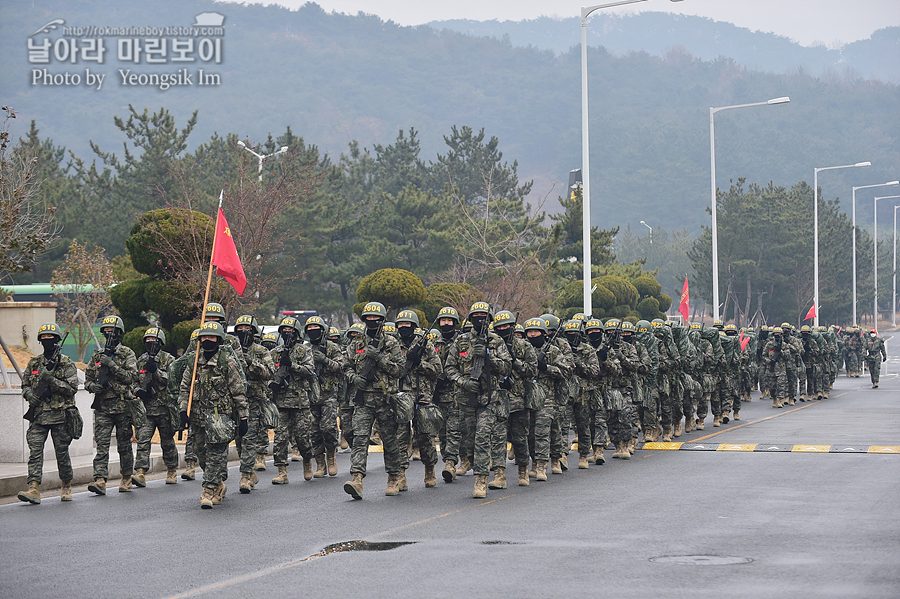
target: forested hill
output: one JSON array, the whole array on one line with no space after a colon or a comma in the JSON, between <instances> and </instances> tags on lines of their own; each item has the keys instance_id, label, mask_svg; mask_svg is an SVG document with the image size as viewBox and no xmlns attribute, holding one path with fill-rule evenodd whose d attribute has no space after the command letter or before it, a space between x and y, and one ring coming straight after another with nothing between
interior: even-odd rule
<instances>
[{"instance_id":1,"label":"forested hill","mask_svg":"<svg viewBox=\"0 0 900 599\"><path fill-rule=\"evenodd\" d=\"M860 77L900 84L900 27L887 27L874 32L870 38L834 47L830 39L810 47L802 46L786 37L761 31L755 31L707 18L658 12L644 12L637 15L620 15L598 12L590 17L587 29L588 45L603 46L616 56L642 50L661 57L671 48L681 46L693 55L705 60L727 57L748 68L776 73L783 73L801 70L818 77L851 71ZM434 21L428 24L437 29L447 29L475 36L485 36L503 39L507 35L511 44L518 46L531 46L563 54L580 43L580 17L557 19L547 17L518 21L483 21L461 20Z\"/></svg>"},{"instance_id":2,"label":"forested hill","mask_svg":"<svg viewBox=\"0 0 900 599\"><path fill-rule=\"evenodd\" d=\"M0 102L16 107L22 121L13 134L25 135L28 120L35 119L42 135L90 160L89 140L105 151L121 152L124 139L112 118L127 116L127 105L155 110L164 105L182 124L198 109L199 121L186 145L190 150L217 132L262 142L269 132L278 135L287 127L334 158L354 139L365 147L393 142L399 130L417 129L425 161L446 150L443 140L453 125L468 125L499 138L505 160L518 160L520 180L534 179L533 204L544 194L560 195L569 170L581 166L580 51L575 47L561 54L500 40L420 27L404 27L369 16L331 15L312 3L292 12L281 7L177 0L156 0L152 4L109 1L47 0L34 9L27 3L5 4L0 25L0 50L5 62L0 74ZM813 168L871 160L873 168L831 172L819 179L827 197L848 198L851 186L896 179L900 168L900 91L896 85L844 76L813 77L801 71L777 74L753 71L726 57L706 62L675 48L661 57L642 52L618 56L594 46L589 55L593 221L604 227L655 219L671 230L685 226L695 231L709 219L704 209L709 203L709 107L753 102L790 95L790 105L725 112L716 117L717 175L720 188L741 175L751 181L789 186L801 180L812 181ZM61 33L32 34L54 18L76 26L189 26L204 11L225 15L221 63L189 64L221 76L221 84L177 86L165 90L123 83L119 70L131 68L134 73L173 73L181 65L118 62L114 37L104 63L56 63L42 66L29 63L28 39L59 38ZM52 73L106 73L103 87L32 85L33 70L40 68ZM695 33L678 22L672 35L688 39Z\"/></svg>"}]
</instances>

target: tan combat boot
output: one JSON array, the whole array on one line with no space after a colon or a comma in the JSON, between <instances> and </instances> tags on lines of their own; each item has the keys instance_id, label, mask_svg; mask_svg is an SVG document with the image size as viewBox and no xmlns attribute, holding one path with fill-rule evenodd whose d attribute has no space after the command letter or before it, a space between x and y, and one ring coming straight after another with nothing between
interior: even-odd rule
<instances>
[{"instance_id":1,"label":"tan combat boot","mask_svg":"<svg viewBox=\"0 0 900 599\"><path fill-rule=\"evenodd\" d=\"M308 481L313 478L312 461L311 459L304 458L302 459L303 465L303 475L305 480Z\"/></svg>"},{"instance_id":2,"label":"tan combat boot","mask_svg":"<svg viewBox=\"0 0 900 599\"><path fill-rule=\"evenodd\" d=\"M696 423L695 418L691 417L686 420L684 432L686 433L690 433L694 428Z\"/></svg>"},{"instance_id":3,"label":"tan combat boot","mask_svg":"<svg viewBox=\"0 0 900 599\"><path fill-rule=\"evenodd\" d=\"M621 459L626 460L630 459L631 455L629 449L629 445L630 441L626 440L621 442L622 444L622 454Z\"/></svg>"},{"instance_id":4,"label":"tan combat boot","mask_svg":"<svg viewBox=\"0 0 900 599\"><path fill-rule=\"evenodd\" d=\"M629 455L634 455L636 448L637 438L633 438L629 441L628 441L626 446L629 453Z\"/></svg>"},{"instance_id":5,"label":"tan combat boot","mask_svg":"<svg viewBox=\"0 0 900 599\"><path fill-rule=\"evenodd\" d=\"M265 471L266 469L265 460L267 456L264 454L257 454L255 459L254 470L259 471Z\"/></svg>"},{"instance_id":6,"label":"tan combat boot","mask_svg":"<svg viewBox=\"0 0 900 599\"><path fill-rule=\"evenodd\" d=\"M777 408L781 406L779 406L779 401L777 398L773 398L772 405L773 408Z\"/></svg>"},{"instance_id":7,"label":"tan combat boot","mask_svg":"<svg viewBox=\"0 0 900 599\"><path fill-rule=\"evenodd\" d=\"M278 475L272 479L272 484L280 485L284 485L289 484L288 476L286 468L286 465L277 466L278 470Z\"/></svg>"},{"instance_id":8,"label":"tan combat boot","mask_svg":"<svg viewBox=\"0 0 900 599\"><path fill-rule=\"evenodd\" d=\"M329 476L335 476L338 474L338 470L336 462L336 448L326 449L327 472Z\"/></svg>"},{"instance_id":9,"label":"tan combat boot","mask_svg":"<svg viewBox=\"0 0 900 599\"><path fill-rule=\"evenodd\" d=\"M418 447L414 447L410 455L410 460L413 461L421 461L421 457L419 448Z\"/></svg>"},{"instance_id":10,"label":"tan combat boot","mask_svg":"<svg viewBox=\"0 0 900 599\"><path fill-rule=\"evenodd\" d=\"M579 454L578 469L589 469L589 456L585 455Z\"/></svg>"},{"instance_id":11,"label":"tan combat boot","mask_svg":"<svg viewBox=\"0 0 900 599\"><path fill-rule=\"evenodd\" d=\"M600 445L594 445L594 452L592 458L596 466L597 465L602 465L605 463L604 450L604 446Z\"/></svg>"},{"instance_id":12,"label":"tan combat boot","mask_svg":"<svg viewBox=\"0 0 900 599\"><path fill-rule=\"evenodd\" d=\"M298 448L294 448L292 452L290 460L293 462L298 462L303 460L303 459Z\"/></svg>"},{"instance_id":13,"label":"tan combat boot","mask_svg":"<svg viewBox=\"0 0 900 599\"><path fill-rule=\"evenodd\" d=\"M401 467L401 471L398 477L398 487L400 492L408 491L408 482L406 476L406 469Z\"/></svg>"},{"instance_id":14,"label":"tan combat boot","mask_svg":"<svg viewBox=\"0 0 900 599\"><path fill-rule=\"evenodd\" d=\"M241 494L249 494L252 490L253 484L252 486L250 473L242 472L241 477L239 483L239 490Z\"/></svg>"},{"instance_id":15,"label":"tan combat boot","mask_svg":"<svg viewBox=\"0 0 900 599\"><path fill-rule=\"evenodd\" d=\"M696 423L696 429L699 430L704 430L705 426L705 424L704 419L701 419L699 417Z\"/></svg>"},{"instance_id":16,"label":"tan combat boot","mask_svg":"<svg viewBox=\"0 0 900 599\"><path fill-rule=\"evenodd\" d=\"M313 472L313 477L318 478L324 478L326 475L326 461L324 453L319 455L315 456L316 464L316 469L314 473ZM304 468L306 464L304 461Z\"/></svg>"},{"instance_id":17,"label":"tan combat boot","mask_svg":"<svg viewBox=\"0 0 900 599\"><path fill-rule=\"evenodd\" d=\"M436 478L434 468L436 467L433 465L425 465L425 473L424 482L426 488L432 488L436 486Z\"/></svg>"},{"instance_id":18,"label":"tan combat boot","mask_svg":"<svg viewBox=\"0 0 900 599\"><path fill-rule=\"evenodd\" d=\"M563 471L560 462L560 458L551 458L551 470L552 474L562 474Z\"/></svg>"},{"instance_id":19,"label":"tan combat boot","mask_svg":"<svg viewBox=\"0 0 900 599\"><path fill-rule=\"evenodd\" d=\"M132 481L135 487L140 488L146 487L146 469L140 468L134 473L132 477Z\"/></svg>"},{"instance_id":20,"label":"tan combat boot","mask_svg":"<svg viewBox=\"0 0 900 599\"><path fill-rule=\"evenodd\" d=\"M255 471L254 471L250 473L250 480L251 488L255 488L259 481L258 475L257 475Z\"/></svg>"},{"instance_id":21,"label":"tan combat boot","mask_svg":"<svg viewBox=\"0 0 900 599\"><path fill-rule=\"evenodd\" d=\"M214 506L213 499L214 490L204 487L201 494L200 503L202 509L210 509Z\"/></svg>"},{"instance_id":22,"label":"tan combat boot","mask_svg":"<svg viewBox=\"0 0 900 599\"><path fill-rule=\"evenodd\" d=\"M563 472L568 470L568 463L567 456L568 455L564 454L559 458L559 464Z\"/></svg>"},{"instance_id":23,"label":"tan combat boot","mask_svg":"<svg viewBox=\"0 0 900 599\"><path fill-rule=\"evenodd\" d=\"M102 478L96 478L93 482L88 485L88 491L92 492L98 495L106 495L106 480Z\"/></svg>"},{"instance_id":24,"label":"tan combat boot","mask_svg":"<svg viewBox=\"0 0 900 599\"><path fill-rule=\"evenodd\" d=\"M181 479L191 481L195 480L196 472L197 461L193 460L186 460L186 466L185 470L181 475Z\"/></svg>"},{"instance_id":25,"label":"tan combat boot","mask_svg":"<svg viewBox=\"0 0 900 599\"><path fill-rule=\"evenodd\" d=\"M671 442L673 435L673 429L671 426L663 427L662 440L664 442Z\"/></svg>"},{"instance_id":26,"label":"tan combat boot","mask_svg":"<svg viewBox=\"0 0 900 599\"><path fill-rule=\"evenodd\" d=\"M713 425L715 427L720 427L721 425L722 420L721 419L721 415L716 415L718 416L714 416ZM774 403L773 406L774 408Z\"/></svg>"},{"instance_id":27,"label":"tan combat boot","mask_svg":"<svg viewBox=\"0 0 900 599\"><path fill-rule=\"evenodd\" d=\"M734 412L733 415L733 420L738 421L740 421L740 416L739 412ZM793 401L792 404L793 406Z\"/></svg>"},{"instance_id":28,"label":"tan combat boot","mask_svg":"<svg viewBox=\"0 0 900 599\"><path fill-rule=\"evenodd\" d=\"M681 436L683 432L682 427L682 421L680 420L675 424L673 436L677 438Z\"/></svg>"},{"instance_id":29,"label":"tan combat boot","mask_svg":"<svg viewBox=\"0 0 900 599\"><path fill-rule=\"evenodd\" d=\"M442 471L442 476L445 482L448 483L452 483L456 476L455 462L451 460L447 460L444 467Z\"/></svg>"},{"instance_id":30,"label":"tan combat boot","mask_svg":"<svg viewBox=\"0 0 900 599\"><path fill-rule=\"evenodd\" d=\"M547 481L547 460L535 460L536 481Z\"/></svg>"},{"instance_id":31,"label":"tan combat boot","mask_svg":"<svg viewBox=\"0 0 900 599\"><path fill-rule=\"evenodd\" d=\"M41 504L40 487L39 482L33 481L29 483L28 490L19 492L17 496L19 500L25 502L33 504Z\"/></svg>"},{"instance_id":32,"label":"tan combat boot","mask_svg":"<svg viewBox=\"0 0 900 599\"><path fill-rule=\"evenodd\" d=\"M481 499L486 497L487 483L487 475L480 474L476 476L472 497L476 499Z\"/></svg>"},{"instance_id":33,"label":"tan combat boot","mask_svg":"<svg viewBox=\"0 0 900 599\"><path fill-rule=\"evenodd\" d=\"M623 459L623 454L627 454L627 450L625 446L625 443L621 441L614 442L615 450L612 456L613 459Z\"/></svg>"},{"instance_id":34,"label":"tan combat boot","mask_svg":"<svg viewBox=\"0 0 900 599\"><path fill-rule=\"evenodd\" d=\"M530 482L529 478L528 469L526 465L518 465L518 486L529 486Z\"/></svg>"},{"instance_id":35,"label":"tan combat boot","mask_svg":"<svg viewBox=\"0 0 900 599\"><path fill-rule=\"evenodd\" d=\"M118 488L118 492L122 493L123 492L131 492L132 488L132 476L123 476L120 481L119 487Z\"/></svg>"},{"instance_id":36,"label":"tan combat boot","mask_svg":"<svg viewBox=\"0 0 900 599\"><path fill-rule=\"evenodd\" d=\"M227 491L227 487L224 483L220 483L214 491L213 489L213 496L212 500L214 505L220 505L222 502Z\"/></svg>"},{"instance_id":37,"label":"tan combat boot","mask_svg":"<svg viewBox=\"0 0 900 599\"><path fill-rule=\"evenodd\" d=\"M532 459L531 462L531 466L529 470L528 471L529 478L536 478L537 474L537 468L536 461Z\"/></svg>"},{"instance_id":38,"label":"tan combat boot","mask_svg":"<svg viewBox=\"0 0 900 599\"><path fill-rule=\"evenodd\" d=\"M493 489L507 489L508 485L505 473L505 467L498 467L494 469L494 479L488 484L488 488Z\"/></svg>"},{"instance_id":39,"label":"tan combat boot","mask_svg":"<svg viewBox=\"0 0 900 599\"><path fill-rule=\"evenodd\" d=\"M65 502L72 501L71 479L68 481L62 481L60 500Z\"/></svg>"},{"instance_id":40,"label":"tan combat boot","mask_svg":"<svg viewBox=\"0 0 900 599\"><path fill-rule=\"evenodd\" d=\"M456 469L456 475L461 476L465 475L468 471L472 469L472 466L467 457L462 457L460 461L459 465Z\"/></svg>"},{"instance_id":41,"label":"tan combat boot","mask_svg":"<svg viewBox=\"0 0 900 599\"><path fill-rule=\"evenodd\" d=\"M176 468L172 467L167 469L167 476L166 474L165 484L177 484L177 472Z\"/></svg>"},{"instance_id":42,"label":"tan combat boot","mask_svg":"<svg viewBox=\"0 0 900 599\"><path fill-rule=\"evenodd\" d=\"M353 473L351 476L351 480L345 483L343 487L344 491L352 496L356 500L362 499L363 485L363 477L361 473Z\"/></svg>"},{"instance_id":43,"label":"tan combat boot","mask_svg":"<svg viewBox=\"0 0 900 599\"><path fill-rule=\"evenodd\" d=\"M400 474L389 474L385 494L387 496L395 496L399 495L400 489L399 482L400 478Z\"/></svg>"},{"instance_id":44,"label":"tan combat boot","mask_svg":"<svg viewBox=\"0 0 900 599\"><path fill-rule=\"evenodd\" d=\"M515 452L514 450L511 446L510 448L507 455L507 460L510 461L514 461L515 459Z\"/></svg>"}]
</instances>

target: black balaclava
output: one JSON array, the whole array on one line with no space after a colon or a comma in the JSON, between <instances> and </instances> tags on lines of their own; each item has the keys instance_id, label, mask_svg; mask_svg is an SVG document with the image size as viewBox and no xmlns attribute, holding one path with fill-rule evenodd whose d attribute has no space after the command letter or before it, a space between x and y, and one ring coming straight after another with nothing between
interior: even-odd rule
<instances>
[{"instance_id":1,"label":"black balaclava","mask_svg":"<svg viewBox=\"0 0 900 599\"><path fill-rule=\"evenodd\" d=\"M593 329L588 332L588 337L589 341L594 348L598 348L603 338L603 331L599 329Z\"/></svg>"},{"instance_id":2,"label":"black balaclava","mask_svg":"<svg viewBox=\"0 0 900 599\"><path fill-rule=\"evenodd\" d=\"M488 317L487 314L481 313L476 313L475 315L471 315L469 319L472 324L474 332L478 335L482 335L485 333L487 324Z\"/></svg>"},{"instance_id":3,"label":"black balaclava","mask_svg":"<svg viewBox=\"0 0 900 599\"><path fill-rule=\"evenodd\" d=\"M307 329L307 337L309 338L310 342L316 345L320 344L320 343L323 338L324 331L321 329Z\"/></svg>"},{"instance_id":4,"label":"black balaclava","mask_svg":"<svg viewBox=\"0 0 900 599\"><path fill-rule=\"evenodd\" d=\"M199 343L204 354L205 359L208 360L212 358L218 350L219 346L219 342L216 340L210 340L203 340Z\"/></svg>"},{"instance_id":5,"label":"black balaclava","mask_svg":"<svg viewBox=\"0 0 900 599\"><path fill-rule=\"evenodd\" d=\"M285 347L290 348L294 345L297 340L297 333L293 328L289 327L285 327L285 331L279 331Z\"/></svg>"},{"instance_id":6,"label":"black balaclava","mask_svg":"<svg viewBox=\"0 0 900 599\"><path fill-rule=\"evenodd\" d=\"M410 340L414 337L415 333L415 327L410 325L411 326L398 326L397 330L400 337L404 342L408 344Z\"/></svg>"},{"instance_id":7,"label":"black balaclava","mask_svg":"<svg viewBox=\"0 0 900 599\"><path fill-rule=\"evenodd\" d=\"M441 332L443 337L446 341L450 340L454 334L456 329L456 325L452 322L450 323L446 323L438 326Z\"/></svg>"},{"instance_id":8,"label":"black balaclava","mask_svg":"<svg viewBox=\"0 0 900 599\"><path fill-rule=\"evenodd\" d=\"M157 354L159 350L159 339L151 337L144 342L145 348L148 354L152 356Z\"/></svg>"},{"instance_id":9,"label":"black balaclava","mask_svg":"<svg viewBox=\"0 0 900 599\"><path fill-rule=\"evenodd\" d=\"M254 335L252 329L248 330L235 330L235 336L239 339L240 343L243 348L247 348L251 345L254 340Z\"/></svg>"},{"instance_id":10,"label":"black balaclava","mask_svg":"<svg viewBox=\"0 0 900 599\"><path fill-rule=\"evenodd\" d=\"M382 326L384 319L382 318L377 318L373 319L365 319L366 333L370 338L374 339L377 335Z\"/></svg>"},{"instance_id":11,"label":"black balaclava","mask_svg":"<svg viewBox=\"0 0 900 599\"><path fill-rule=\"evenodd\" d=\"M568 334L566 336L569 344L573 349L579 347L582 339L582 336L580 332L576 333Z\"/></svg>"},{"instance_id":12,"label":"black balaclava","mask_svg":"<svg viewBox=\"0 0 900 599\"><path fill-rule=\"evenodd\" d=\"M40 342L44 350L43 355L48 358L52 356L59 344L59 340L54 336L49 338L41 339Z\"/></svg>"},{"instance_id":13,"label":"black balaclava","mask_svg":"<svg viewBox=\"0 0 900 599\"><path fill-rule=\"evenodd\" d=\"M541 349L545 342L545 336L542 331L540 336L531 337L526 335L527 340L530 342L535 349Z\"/></svg>"},{"instance_id":14,"label":"black balaclava","mask_svg":"<svg viewBox=\"0 0 900 599\"><path fill-rule=\"evenodd\" d=\"M107 345L110 349L114 349L118 346L120 341L119 332L117 329L112 329L111 331L107 331L103 333L103 334L107 341Z\"/></svg>"}]
</instances>

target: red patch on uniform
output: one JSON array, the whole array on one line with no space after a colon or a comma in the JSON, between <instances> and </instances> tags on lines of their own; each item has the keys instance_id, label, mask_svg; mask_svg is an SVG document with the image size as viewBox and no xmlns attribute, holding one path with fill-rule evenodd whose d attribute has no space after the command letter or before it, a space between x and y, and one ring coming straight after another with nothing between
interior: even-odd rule
<instances>
[{"instance_id":1,"label":"red patch on uniform","mask_svg":"<svg viewBox=\"0 0 900 599\"><path fill-rule=\"evenodd\" d=\"M355 353L360 354L365 352L365 349L359 349L355 351L357 352Z\"/></svg>"},{"instance_id":2,"label":"red patch on uniform","mask_svg":"<svg viewBox=\"0 0 900 599\"><path fill-rule=\"evenodd\" d=\"M462 351L464 352L460 352L459 355L461 357L467 356L468 352L466 351Z\"/></svg>"},{"instance_id":3,"label":"red patch on uniform","mask_svg":"<svg viewBox=\"0 0 900 599\"><path fill-rule=\"evenodd\" d=\"M280 363L275 363L276 368L280 367Z\"/></svg>"},{"instance_id":4,"label":"red patch on uniform","mask_svg":"<svg viewBox=\"0 0 900 599\"><path fill-rule=\"evenodd\" d=\"M101 364L101 362L98 362L94 364L96 365L94 366L99 367Z\"/></svg>"},{"instance_id":5,"label":"red patch on uniform","mask_svg":"<svg viewBox=\"0 0 900 599\"><path fill-rule=\"evenodd\" d=\"M141 374L145 374L146 372L146 370L140 370L139 373Z\"/></svg>"},{"instance_id":6,"label":"red patch on uniform","mask_svg":"<svg viewBox=\"0 0 900 599\"><path fill-rule=\"evenodd\" d=\"M32 375L37 375L39 374L39 370L34 370L32 371L31 372Z\"/></svg>"},{"instance_id":7,"label":"red patch on uniform","mask_svg":"<svg viewBox=\"0 0 900 599\"><path fill-rule=\"evenodd\" d=\"M437 347L435 347L435 352L438 352L439 354L440 350L438 347Z\"/></svg>"}]
</instances>

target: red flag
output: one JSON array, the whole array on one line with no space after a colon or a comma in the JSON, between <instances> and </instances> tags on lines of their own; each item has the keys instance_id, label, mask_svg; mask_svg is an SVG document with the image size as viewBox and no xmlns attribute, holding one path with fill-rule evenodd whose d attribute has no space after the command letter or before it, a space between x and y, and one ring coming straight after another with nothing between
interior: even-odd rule
<instances>
[{"instance_id":1,"label":"red flag","mask_svg":"<svg viewBox=\"0 0 900 599\"><path fill-rule=\"evenodd\" d=\"M229 227L221 206L218 210L214 248L211 263L217 267L217 272L225 278L234 288L239 295L243 295L247 285L247 280Z\"/></svg>"},{"instance_id":2,"label":"red flag","mask_svg":"<svg viewBox=\"0 0 900 599\"><path fill-rule=\"evenodd\" d=\"M812 306L810 309L804 319L803 318L804 321L816 317L816 307L814 302Z\"/></svg>"},{"instance_id":3,"label":"red flag","mask_svg":"<svg viewBox=\"0 0 900 599\"><path fill-rule=\"evenodd\" d=\"M744 335L743 331L741 332L740 343L741 350L743 353L746 349L746 348L750 341L750 336L748 335Z\"/></svg>"},{"instance_id":4,"label":"red flag","mask_svg":"<svg viewBox=\"0 0 900 599\"><path fill-rule=\"evenodd\" d=\"M685 323L687 323L689 318L689 294L688 277L686 276L684 284L680 302L679 311L682 316Z\"/></svg>"}]
</instances>

